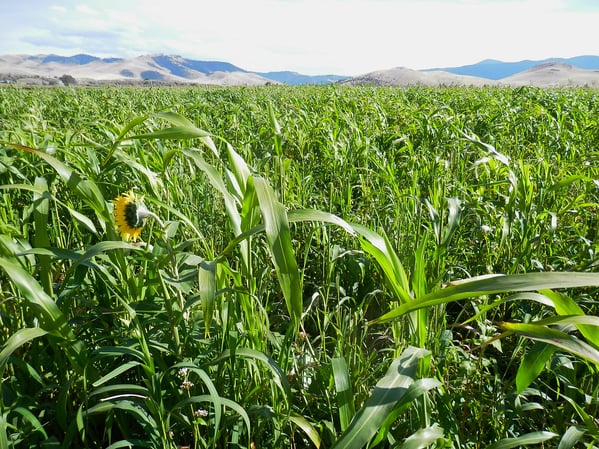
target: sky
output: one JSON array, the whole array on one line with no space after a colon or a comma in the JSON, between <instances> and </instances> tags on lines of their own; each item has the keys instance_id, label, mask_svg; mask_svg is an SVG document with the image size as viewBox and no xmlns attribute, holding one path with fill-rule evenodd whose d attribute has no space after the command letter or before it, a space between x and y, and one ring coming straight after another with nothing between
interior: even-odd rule
<instances>
[{"instance_id":1,"label":"sky","mask_svg":"<svg viewBox=\"0 0 599 449\"><path fill-rule=\"evenodd\" d=\"M66 56L83 53L101 57L132 57L150 54L170 54L198 60L226 61L246 70L261 72L288 70L310 75L332 74L350 76L397 67L417 69L452 67L476 63L485 59L512 61L599 54L599 0L279 0L0 0L0 54L55 54Z\"/></svg>"}]
</instances>

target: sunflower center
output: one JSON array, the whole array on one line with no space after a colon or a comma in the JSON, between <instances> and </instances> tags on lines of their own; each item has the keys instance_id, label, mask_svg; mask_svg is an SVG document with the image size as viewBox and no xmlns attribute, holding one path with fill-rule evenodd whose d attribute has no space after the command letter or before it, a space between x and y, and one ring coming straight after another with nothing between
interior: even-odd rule
<instances>
[{"instance_id":1,"label":"sunflower center","mask_svg":"<svg viewBox=\"0 0 599 449\"><path fill-rule=\"evenodd\" d=\"M143 217L140 217L138 213L138 207L135 202L131 202L126 205L124 210L125 220L128 226L132 228L137 228L142 226L143 222Z\"/></svg>"}]
</instances>

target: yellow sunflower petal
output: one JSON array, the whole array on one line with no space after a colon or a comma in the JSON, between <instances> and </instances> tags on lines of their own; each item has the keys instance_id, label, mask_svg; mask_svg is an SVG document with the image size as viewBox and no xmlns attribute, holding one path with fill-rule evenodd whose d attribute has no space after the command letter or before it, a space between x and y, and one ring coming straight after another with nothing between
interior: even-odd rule
<instances>
[{"instance_id":1,"label":"yellow sunflower petal","mask_svg":"<svg viewBox=\"0 0 599 449\"><path fill-rule=\"evenodd\" d=\"M135 214L135 209L131 209L137 207L136 203L141 202L131 190L130 192L122 194L113 201L114 205L114 213L117 230L126 241L135 240L138 238L142 231L142 227L137 225L137 220Z\"/></svg>"}]
</instances>

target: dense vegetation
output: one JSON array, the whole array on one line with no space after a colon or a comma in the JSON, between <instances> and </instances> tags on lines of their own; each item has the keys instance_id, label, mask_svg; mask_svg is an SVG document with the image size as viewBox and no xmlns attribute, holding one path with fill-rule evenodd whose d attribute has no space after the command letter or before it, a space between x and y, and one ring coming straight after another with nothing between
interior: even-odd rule
<instances>
[{"instance_id":1,"label":"dense vegetation","mask_svg":"<svg viewBox=\"0 0 599 449\"><path fill-rule=\"evenodd\" d=\"M0 448L240 447L272 448L449 447L597 447L599 440L599 322L598 313L599 95L593 90L270 87L254 88L2 88L0 96ZM129 204L152 211L137 242L124 241L116 230L112 200L130 191Z\"/></svg>"}]
</instances>

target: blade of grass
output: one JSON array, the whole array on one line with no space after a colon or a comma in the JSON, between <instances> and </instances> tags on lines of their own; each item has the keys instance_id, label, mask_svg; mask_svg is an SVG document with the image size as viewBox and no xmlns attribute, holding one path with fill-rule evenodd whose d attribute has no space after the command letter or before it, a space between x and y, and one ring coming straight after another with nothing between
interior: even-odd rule
<instances>
[{"instance_id":1,"label":"blade of grass","mask_svg":"<svg viewBox=\"0 0 599 449\"><path fill-rule=\"evenodd\" d=\"M405 303L374 320L373 323L380 323L392 320L414 310L431 307L452 302L463 299L486 295L510 292L537 291L560 288L576 288L594 286L599 286L599 274L591 273L561 272L542 272L511 275L497 275L483 276L450 283L448 287L430 293L422 297Z\"/></svg>"},{"instance_id":2,"label":"blade of grass","mask_svg":"<svg viewBox=\"0 0 599 449\"><path fill-rule=\"evenodd\" d=\"M436 441L444 437L444 431L441 427L434 423L433 425L423 429L420 429L410 436L404 442L400 447L400 449L421 449L428 446L432 444Z\"/></svg>"},{"instance_id":3,"label":"blade of grass","mask_svg":"<svg viewBox=\"0 0 599 449\"><path fill-rule=\"evenodd\" d=\"M293 328L297 330L302 312L302 292L301 279L291 240L289 225L285 208L277 199L275 193L265 180L259 177L254 177L253 180L261 211L264 222L267 239L272 259L287 306Z\"/></svg>"},{"instance_id":4,"label":"blade of grass","mask_svg":"<svg viewBox=\"0 0 599 449\"><path fill-rule=\"evenodd\" d=\"M42 177L36 177L35 182L35 187L43 192L41 195L34 192L33 199L35 231L34 238L34 246L40 248L47 248L51 245L48 233L49 193L46 179ZM50 296L53 296L52 279L52 275L49 256L44 255L39 255L40 275L41 282L45 292Z\"/></svg>"},{"instance_id":5,"label":"blade of grass","mask_svg":"<svg viewBox=\"0 0 599 449\"><path fill-rule=\"evenodd\" d=\"M499 441L487 447L486 449L509 449L517 447L529 445L542 443L550 439L557 437L558 435L554 433L545 431L539 431L526 434L513 438L506 438Z\"/></svg>"},{"instance_id":6,"label":"blade of grass","mask_svg":"<svg viewBox=\"0 0 599 449\"><path fill-rule=\"evenodd\" d=\"M536 324L524 323L512 323L502 322L497 325L502 329L529 338L533 340L550 344L560 349L564 350L595 363L599 365L599 351L595 349L591 346L584 342L559 330Z\"/></svg>"},{"instance_id":7,"label":"blade of grass","mask_svg":"<svg viewBox=\"0 0 599 449\"><path fill-rule=\"evenodd\" d=\"M406 394L414 380L419 360L428 354L428 351L410 346L397 359L393 361L386 374L376 385L370 397L357 413L347 429L341 435L331 449L359 449L365 446L376 433L395 404Z\"/></svg>"},{"instance_id":8,"label":"blade of grass","mask_svg":"<svg viewBox=\"0 0 599 449\"><path fill-rule=\"evenodd\" d=\"M351 420L355 414L354 399L349 376L348 367L345 358L341 357L336 357L331 360L331 364L337 396L337 404L339 411L340 428L342 432L346 430L349 425Z\"/></svg>"},{"instance_id":9,"label":"blade of grass","mask_svg":"<svg viewBox=\"0 0 599 449\"><path fill-rule=\"evenodd\" d=\"M363 238L360 241L362 248L376 260L383 271L386 279L396 298L402 303L406 303L411 301L410 288L409 282L404 267L387 237L384 233L379 234L359 224L351 224L353 230Z\"/></svg>"},{"instance_id":10,"label":"blade of grass","mask_svg":"<svg viewBox=\"0 0 599 449\"><path fill-rule=\"evenodd\" d=\"M72 191L76 193L85 203L89 205L102 220L101 224L104 228L104 223L111 222L111 214L108 205L98 187L94 182L84 179L75 171L62 162L55 158L49 154L24 145L6 143L6 144L23 151L31 153L42 159L54 168L54 169Z\"/></svg>"},{"instance_id":11,"label":"blade of grass","mask_svg":"<svg viewBox=\"0 0 599 449\"><path fill-rule=\"evenodd\" d=\"M13 352L25 344L36 338L46 335L48 333L46 330L39 328L22 328L13 333L4 344L0 353L0 377L2 377L5 367L9 359Z\"/></svg>"},{"instance_id":12,"label":"blade of grass","mask_svg":"<svg viewBox=\"0 0 599 449\"><path fill-rule=\"evenodd\" d=\"M571 449L575 447L577 443L582 441L584 435L585 435L586 431L579 428L573 425L569 427L563 435L561 439L557 449Z\"/></svg>"},{"instance_id":13,"label":"blade of grass","mask_svg":"<svg viewBox=\"0 0 599 449\"><path fill-rule=\"evenodd\" d=\"M40 285L31 275L15 262L4 257L0 257L0 265L37 315L41 323L41 327L62 339L60 345L67 354L77 372L82 373L86 365L86 349L82 342L76 338L73 332L70 328L64 315L53 300L45 293Z\"/></svg>"},{"instance_id":14,"label":"blade of grass","mask_svg":"<svg viewBox=\"0 0 599 449\"><path fill-rule=\"evenodd\" d=\"M521 361L517 372L516 379L517 392L520 393L524 391L538 376L542 371L549 360L555 351L555 346L537 341L532 348L525 354Z\"/></svg>"},{"instance_id":15,"label":"blade of grass","mask_svg":"<svg viewBox=\"0 0 599 449\"><path fill-rule=\"evenodd\" d=\"M319 449L321 444L321 440L320 436L317 431L314 427L305 417L292 413L288 418L290 422L294 423L296 425L302 430L314 445L318 449Z\"/></svg>"}]
</instances>

